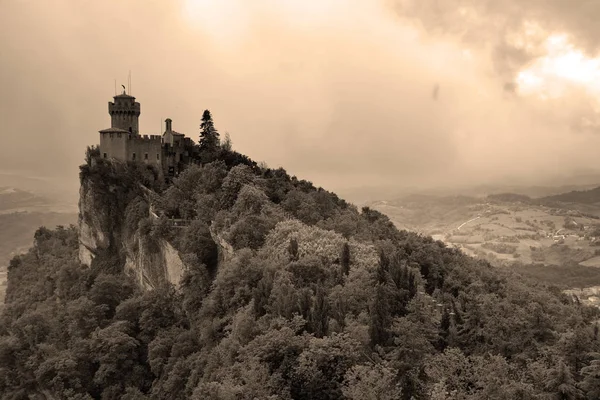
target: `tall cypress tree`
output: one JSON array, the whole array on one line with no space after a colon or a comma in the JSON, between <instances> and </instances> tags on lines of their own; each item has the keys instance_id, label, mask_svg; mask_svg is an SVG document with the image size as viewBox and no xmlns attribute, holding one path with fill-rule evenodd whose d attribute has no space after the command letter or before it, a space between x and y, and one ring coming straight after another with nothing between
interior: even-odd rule
<instances>
[{"instance_id":1,"label":"tall cypress tree","mask_svg":"<svg viewBox=\"0 0 600 400\"><path fill-rule=\"evenodd\" d=\"M343 245L340 258L340 263L342 268L342 272L344 275L348 275L350 270L350 250L349 246L347 242L346 241Z\"/></svg>"},{"instance_id":2,"label":"tall cypress tree","mask_svg":"<svg viewBox=\"0 0 600 400\"><path fill-rule=\"evenodd\" d=\"M369 327L370 344L373 348L375 345L386 346L389 338L389 332L388 330L391 324L391 316L388 302L389 298L389 292L384 284L379 283L376 287L375 295L373 301L370 314L371 317Z\"/></svg>"},{"instance_id":3,"label":"tall cypress tree","mask_svg":"<svg viewBox=\"0 0 600 400\"><path fill-rule=\"evenodd\" d=\"M329 323L329 313L330 309L326 294L323 288L319 285L318 285L315 292L315 300L311 312L309 322L312 327L312 330L316 337L321 338L327 335Z\"/></svg>"}]
</instances>

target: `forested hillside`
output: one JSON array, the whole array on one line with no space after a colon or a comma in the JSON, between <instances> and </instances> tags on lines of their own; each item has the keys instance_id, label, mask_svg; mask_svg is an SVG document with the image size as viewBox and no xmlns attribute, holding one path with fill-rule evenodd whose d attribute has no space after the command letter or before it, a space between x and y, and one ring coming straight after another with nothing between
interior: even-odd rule
<instances>
[{"instance_id":1,"label":"forested hillside","mask_svg":"<svg viewBox=\"0 0 600 400\"><path fill-rule=\"evenodd\" d=\"M553 288L535 284L509 271L495 269L485 262L475 260L428 237L396 229L386 216L369 208L357 209L333 194L287 174L283 169L266 169L225 147L205 154L199 165L191 165L171 185L162 184L151 171L132 165L114 166L90 152L81 179L109 180L112 189L103 194L116 222L148 240L167 239L178 251L188 267L178 291L168 285L148 291L141 290L123 270L123 260L115 248L97 256L88 269L79 264L77 228L38 229L32 250L11 260L5 311L0 322L0 391L5 399L47 398L64 399L460 399L597 399L600 395L600 347L597 310L582 305ZM219 260L211 229L232 246L233 254ZM170 216L189 221L184 227L172 227ZM154 192L151 199L137 188L141 184ZM148 216L151 204L159 218Z\"/></svg>"},{"instance_id":2,"label":"forested hillside","mask_svg":"<svg viewBox=\"0 0 600 400\"><path fill-rule=\"evenodd\" d=\"M552 204L557 202L568 203L573 203L594 204L600 202L600 187L596 187L596 188L588 190L578 191L572 191L567 193L550 196L540 199L541 202Z\"/></svg>"}]
</instances>

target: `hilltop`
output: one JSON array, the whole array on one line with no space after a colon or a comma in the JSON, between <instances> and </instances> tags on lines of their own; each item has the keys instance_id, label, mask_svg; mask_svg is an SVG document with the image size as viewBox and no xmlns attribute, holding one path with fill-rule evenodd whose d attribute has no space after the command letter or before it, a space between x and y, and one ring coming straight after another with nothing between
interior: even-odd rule
<instances>
[{"instance_id":1,"label":"hilltop","mask_svg":"<svg viewBox=\"0 0 600 400\"><path fill-rule=\"evenodd\" d=\"M567 193L558 194L553 196L548 196L541 199L540 200L545 203L557 203L559 204L564 203L585 204L596 205L600 205L600 187L597 187L589 190L575 191L571 191Z\"/></svg>"},{"instance_id":2,"label":"hilltop","mask_svg":"<svg viewBox=\"0 0 600 400\"><path fill-rule=\"evenodd\" d=\"M397 229L387 216L369 207L358 208L310 182L288 175L284 169L263 168L247 157L220 145L199 151L201 162L187 165L178 177L166 182L152 165L105 160L92 147L82 168L79 228L38 229L32 249L10 262L6 309L0 327L0 391L11 399L35 395L47 398L100 399L445 399L452 394L457 398L532 398L570 393L580 396L596 394L598 353L598 310L583 305L555 287L542 286L510 271L496 268L424 235ZM471 207L470 199L455 199L463 207Z\"/></svg>"}]
</instances>

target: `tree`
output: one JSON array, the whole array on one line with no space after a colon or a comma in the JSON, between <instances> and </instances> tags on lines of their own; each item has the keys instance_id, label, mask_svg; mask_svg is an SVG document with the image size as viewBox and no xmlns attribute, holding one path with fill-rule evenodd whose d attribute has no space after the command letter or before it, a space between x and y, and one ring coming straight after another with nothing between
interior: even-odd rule
<instances>
[{"instance_id":1,"label":"tree","mask_svg":"<svg viewBox=\"0 0 600 400\"><path fill-rule=\"evenodd\" d=\"M560 360L558 364L551 370L549 372L546 382L546 388L548 392L553 393L553 399L560 400L567 400L582 399L582 392L577 388L576 383L570 370L564 361Z\"/></svg>"},{"instance_id":2,"label":"tree","mask_svg":"<svg viewBox=\"0 0 600 400\"><path fill-rule=\"evenodd\" d=\"M237 199L239 193L243 186L254 183L255 177L251 169L245 165L239 165L232 168L224 179L221 188L221 192L219 198L219 205L221 209L224 209L233 206Z\"/></svg>"},{"instance_id":3,"label":"tree","mask_svg":"<svg viewBox=\"0 0 600 400\"><path fill-rule=\"evenodd\" d=\"M583 379L581 383L581 387L585 392L588 399L600 398L600 353L591 353L593 359L588 366L581 368L581 374L583 375Z\"/></svg>"},{"instance_id":4,"label":"tree","mask_svg":"<svg viewBox=\"0 0 600 400\"><path fill-rule=\"evenodd\" d=\"M346 275L348 275L350 270L350 251L349 246L347 242L346 241L343 245L340 259L340 263L342 268L342 272Z\"/></svg>"},{"instance_id":5,"label":"tree","mask_svg":"<svg viewBox=\"0 0 600 400\"><path fill-rule=\"evenodd\" d=\"M389 338L389 334L388 329L391 323L391 319L388 301L389 293L385 284L378 284L375 290L375 294L372 305L370 315L370 320L369 331L370 341L372 348L376 345L385 346Z\"/></svg>"},{"instance_id":6,"label":"tree","mask_svg":"<svg viewBox=\"0 0 600 400\"><path fill-rule=\"evenodd\" d=\"M232 141L229 133L227 132L226 131L224 140L221 144L222 149L226 150L227 151L232 151Z\"/></svg>"},{"instance_id":7,"label":"tree","mask_svg":"<svg viewBox=\"0 0 600 400\"><path fill-rule=\"evenodd\" d=\"M211 152L215 151L220 144L219 134L214 125L213 119L211 114L209 110L205 110L202 117L200 128L201 130L199 143L200 149Z\"/></svg>"},{"instance_id":8,"label":"tree","mask_svg":"<svg viewBox=\"0 0 600 400\"><path fill-rule=\"evenodd\" d=\"M400 388L395 380L397 373L393 369L381 364L355 365L346 372L342 392L345 398L353 400L395 400L401 398L401 392Z\"/></svg>"},{"instance_id":9,"label":"tree","mask_svg":"<svg viewBox=\"0 0 600 400\"><path fill-rule=\"evenodd\" d=\"M290 238L290 242L288 248L289 255L290 257L290 261L298 261L299 257L299 249L297 240L294 238Z\"/></svg>"},{"instance_id":10,"label":"tree","mask_svg":"<svg viewBox=\"0 0 600 400\"><path fill-rule=\"evenodd\" d=\"M314 304L310 315L309 322L312 328L312 331L316 337L321 338L327 335L329 324L329 312L330 308L325 291L320 285L317 285Z\"/></svg>"}]
</instances>

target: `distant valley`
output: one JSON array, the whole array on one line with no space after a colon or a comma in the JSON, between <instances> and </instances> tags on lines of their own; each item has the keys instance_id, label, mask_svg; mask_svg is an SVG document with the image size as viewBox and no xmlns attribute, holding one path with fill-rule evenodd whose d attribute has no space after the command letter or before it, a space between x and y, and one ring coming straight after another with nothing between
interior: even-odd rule
<instances>
[{"instance_id":1,"label":"distant valley","mask_svg":"<svg viewBox=\"0 0 600 400\"><path fill-rule=\"evenodd\" d=\"M415 231L442 241L448 245L457 247L467 254L490 261L495 265L516 268L525 273L563 288L578 288L586 299L589 291L583 288L600 285L600 186L594 189L573 191L544 197L532 198L524 194L508 193L477 196L409 195L393 200L371 202L366 205L387 215L398 228Z\"/></svg>"},{"instance_id":2,"label":"distant valley","mask_svg":"<svg viewBox=\"0 0 600 400\"><path fill-rule=\"evenodd\" d=\"M3 301L6 288L7 267L12 257L18 253L27 251L32 245L34 232L41 226L52 228L59 225L75 224L77 220L77 208L76 204L57 201L53 198L49 198L28 190L24 190L12 187L0 187L0 305Z\"/></svg>"}]
</instances>

